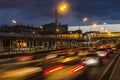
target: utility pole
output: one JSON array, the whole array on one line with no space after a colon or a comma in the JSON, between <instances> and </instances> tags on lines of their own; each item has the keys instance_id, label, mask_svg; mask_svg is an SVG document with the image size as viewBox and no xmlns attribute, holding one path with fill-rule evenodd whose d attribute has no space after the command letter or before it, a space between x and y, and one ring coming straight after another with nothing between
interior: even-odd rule
<instances>
[{"instance_id":1,"label":"utility pole","mask_svg":"<svg viewBox=\"0 0 120 80\"><path fill-rule=\"evenodd\" d=\"M58 24L58 12L56 8L55 11L55 24L56 28L55 30L57 33L59 29Z\"/></svg>"}]
</instances>

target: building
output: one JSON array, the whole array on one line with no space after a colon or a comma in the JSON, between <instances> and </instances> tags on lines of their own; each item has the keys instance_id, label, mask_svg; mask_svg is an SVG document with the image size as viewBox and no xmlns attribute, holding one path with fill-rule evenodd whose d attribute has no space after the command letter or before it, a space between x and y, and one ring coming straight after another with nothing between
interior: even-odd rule
<instances>
[{"instance_id":1,"label":"building","mask_svg":"<svg viewBox=\"0 0 120 80\"><path fill-rule=\"evenodd\" d=\"M2 25L4 26L0 27L0 32L4 32L17 33L25 33L38 34L40 33L40 30L39 29L32 26L26 25L28 26L20 25L16 25L12 26Z\"/></svg>"},{"instance_id":2,"label":"building","mask_svg":"<svg viewBox=\"0 0 120 80\"><path fill-rule=\"evenodd\" d=\"M87 32L84 34L84 38L90 40L97 37L97 35L101 32L97 31L89 31L91 32Z\"/></svg>"},{"instance_id":3,"label":"building","mask_svg":"<svg viewBox=\"0 0 120 80\"><path fill-rule=\"evenodd\" d=\"M97 34L97 37L95 38L117 38L118 37L119 39L120 35L120 32L109 32L105 33L106 32Z\"/></svg>"},{"instance_id":4,"label":"building","mask_svg":"<svg viewBox=\"0 0 120 80\"><path fill-rule=\"evenodd\" d=\"M68 25L63 25L59 24L57 28L55 23L48 23L50 24L41 25L43 28L44 34L52 34L63 33L67 33L68 31Z\"/></svg>"}]
</instances>

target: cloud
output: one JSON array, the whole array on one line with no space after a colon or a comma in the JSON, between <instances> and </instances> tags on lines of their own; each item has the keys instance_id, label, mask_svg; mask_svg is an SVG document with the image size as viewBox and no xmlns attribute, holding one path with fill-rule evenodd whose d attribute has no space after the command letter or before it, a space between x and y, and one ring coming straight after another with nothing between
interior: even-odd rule
<instances>
[{"instance_id":1,"label":"cloud","mask_svg":"<svg viewBox=\"0 0 120 80\"><path fill-rule=\"evenodd\" d=\"M37 25L45 23L53 22L54 20L54 11L57 5L61 0L0 0L0 20L1 20L0 24L6 23L9 24L10 19L16 18L16 19L22 23L32 23L33 25ZM119 20L117 21L112 21L116 23L116 22L119 23L120 17L117 16L120 16L120 4L119 6L120 1L118 0L66 0L70 5L70 10L66 15L60 16L59 17L59 21L62 21L60 22L65 23L71 25L78 25L83 17L88 17L89 19L89 21L85 23L88 24L90 24L94 22L95 21L99 22L97 23L102 23L104 21L110 22L108 21L113 20Z\"/></svg>"},{"instance_id":2,"label":"cloud","mask_svg":"<svg viewBox=\"0 0 120 80\"><path fill-rule=\"evenodd\" d=\"M75 16L77 17L81 17L79 18L86 16L90 17L91 18L101 18L106 17L106 19L109 19L111 16L112 18L116 17L116 13L120 15L120 5L117 3L120 3L120 1L118 0L89 0L91 1L85 0L74 0L73 4L72 2L73 6L73 12L75 12Z\"/></svg>"}]
</instances>

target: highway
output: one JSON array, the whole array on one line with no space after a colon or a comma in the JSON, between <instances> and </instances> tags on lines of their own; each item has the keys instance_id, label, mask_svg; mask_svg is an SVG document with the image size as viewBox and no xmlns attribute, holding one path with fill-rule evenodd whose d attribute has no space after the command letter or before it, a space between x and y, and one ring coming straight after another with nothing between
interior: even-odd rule
<instances>
[{"instance_id":1,"label":"highway","mask_svg":"<svg viewBox=\"0 0 120 80\"><path fill-rule=\"evenodd\" d=\"M117 54L110 54L110 57L108 58L103 59L103 65L101 66L83 66L82 67L81 62L76 62L73 64L65 64L58 62L65 58L68 58L66 57L62 57L49 60L47 60L43 57L42 57L35 59L27 61L17 61L9 63L3 64L0 65L0 75L1 75L5 72L12 71L10 70L15 70L20 68L29 67L42 67L44 71L43 72L43 80L98 80L100 77L108 67L114 59L116 55ZM35 77L29 80L40 80L40 78L39 78L40 76L36 76L38 77ZM55 68L55 72L53 69L50 73L49 70L50 69L52 69L50 68ZM75 56L73 57L77 57L79 56ZM57 65L57 69L56 67ZM75 71L72 71L73 70ZM49 72L46 72L47 71Z\"/></svg>"}]
</instances>

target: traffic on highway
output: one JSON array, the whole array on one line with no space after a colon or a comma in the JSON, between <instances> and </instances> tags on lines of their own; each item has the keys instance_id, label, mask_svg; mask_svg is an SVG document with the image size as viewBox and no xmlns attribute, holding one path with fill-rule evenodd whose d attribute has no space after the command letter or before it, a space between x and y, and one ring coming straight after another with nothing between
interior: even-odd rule
<instances>
[{"instance_id":1,"label":"traffic on highway","mask_svg":"<svg viewBox=\"0 0 120 80\"><path fill-rule=\"evenodd\" d=\"M116 57L119 53L119 49L118 51L114 46L114 48L108 47L74 47L76 48L64 49L58 50L50 52L40 55L34 56L36 55L26 55L18 56L11 58L5 59L1 59L0 64L0 80L100 80L101 78L105 73L108 68L112 63Z\"/></svg>"}]
</instances>

